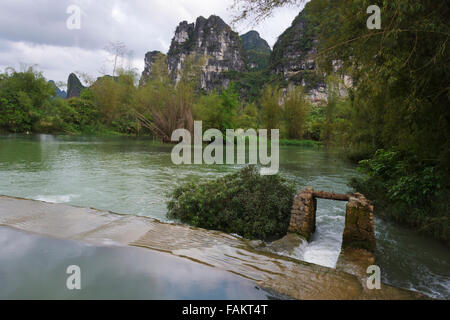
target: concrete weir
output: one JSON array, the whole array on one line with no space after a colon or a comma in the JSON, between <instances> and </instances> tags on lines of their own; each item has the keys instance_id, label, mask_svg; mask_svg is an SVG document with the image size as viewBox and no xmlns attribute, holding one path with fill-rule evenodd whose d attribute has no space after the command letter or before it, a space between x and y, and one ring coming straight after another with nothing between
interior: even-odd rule
<instances>
[{"instance_id":1,"label":"concrete weir","mask_svg":"<svg viewBox=\"0 0 450 320\"><path fill-rule=\"evenodd\" d=\"M206 265L228 271L254 281L261 287L271 289L296 299L419 299L424 297L420 294L384 285L381 290L370 290L366 288L357 272L346 272L344 264L342 269L332 269L258 250L251 246L249 241L225 233L200 229L182 225L163 223L153 219L129 215L121 215L89 208L82 208L59 204L54 204L5 196L0 196L0 225L55 238L82 241L105 246L136 246L155 250L194 261Z\"/></svg>"}]
</instances>

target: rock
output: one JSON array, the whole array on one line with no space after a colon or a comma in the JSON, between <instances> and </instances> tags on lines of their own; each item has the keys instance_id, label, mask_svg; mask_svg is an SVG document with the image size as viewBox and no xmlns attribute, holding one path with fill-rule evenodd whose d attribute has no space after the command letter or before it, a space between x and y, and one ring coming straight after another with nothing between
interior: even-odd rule
<instances>
[{"instance_id":1,"label":"rock","mask_svg":"<svg viewBox=\"0 0 450 320\"><path fill-rule=\"evenodd\" d=\"M328 87L326 82L327 74L319 70L316 61L318 50L318 24L311 17L308 3L304 9L295 19L292 24L278 39L274 46L270 61L270 67L271 71L280 75L289 83L289 88L296 86L304 86L307 97L311 102L320 103L326 103L328 100ZM338 86L338 95L345 98L348 94L348 90L352 85L352 80L349 76L338 74L342 66L341 61L333 61L333 72L341 81Z\"/></svg>"},{"instance_id":2,"label":"rock","mask_svg":"<svg viewBox=\"0 0 450 320\"><path fill-rule=\"evenodd\" d=\"M150 51L152 52L148 52L145 56L145 67L140 80L140 85L143 85L151 78L153 69L153 65L156 61L158 57L164 56L164 54L159 51Z\"/></svg>"},{"instance_id":3,"label":"rock","mask_svg":"<svg viewBox=\"0 0 450 320\"><path fill-rule=\"evenodd\" d=\"M78 77L73 73L72 72L69 76L68 80L67 89L67 99L69 99L75 97L79 98L81 95L82 90L86 89L85 88L82 84Z\"/></svg>"},{"instance_id":4,"label":"rock","mask_svg":"<svg viewBox=\"0 0 450 320\"><path fill-rule=\"evenodd\" d=\"M239 35L230 28L220 17L212 15L207 19L203 17L197 18L196 22L189 24L185 21L181 22L177 28L167 55L167 65L171 76L176 84L179 80L186 58L191 55L206 57L206 62L202 69L200 84L200 88L209 92L217 88L227 87L230 81L227 71L246 71L243 48ZM150 52L146 56L146 69L141 80L142 85L149 78L155 54Z\"/></svg>"},{"instance_id":5,"label":"rock","mask_svg":"<svg viewBox=\"0 0 450 320\"><path fill-rule=\"evenodd\" d=\"M328 90L326 82L327 75L319 70L316 61L317 48L318 44L317 25L311 18L307 4L305 9L298 15L291 25L278 39L272 51L267 42L254 30L248 32L239 37L220 17L213 15L208 18L198 17L195 23L181 22L176 29L166 60L168 70L172 79L176 83L180 80L182 71L187 57L191 55L207 58L201 73L199 87L210 93L214 89L227 87L231 80L238 81L253 71L266 71L273 74L277 74L287 83L285 92L296 86L304 86L308 100L317 103L326 103L328 99ZM140 81L140 85L144 85L151 78L153 67L157 57L164 54L158 51L149 51L145 57L145 68ZM346 96L348 88L352 86L352 80L347 76L340 76L342 81L338 91L340 96ZM334 64L334 73L341 68L341 64L337 60Z\"/></svg>"},{"instance_id":6,"label":"rock","mask_svg":"<svg viewBox=\"0 0 450 320\"><path fill-rule=\"evenodd\" d=\"M291 217L288 232L295 233L300 235L309 241L312 233L316 230L316 222L317 198L332 199L340 201L348 201L346 209L345 227L343 235L342 250L351 249L362 249L374 254L376 244L374 228L373 205L361 194L357 193L350 195L339 194L330 192L316 191L311 187L302 190L295 196L293 206L291 212Z\"/></svg>"},{"instance_id":7,"label":"rock","mask_svg":"<svg viewBox=\"0 0 450 320\"><path fill-rule=\"evenodd\" d=\"M249 241L249 245L253 248L260 248L265 247L265 242L261 240L251 240L253 241Z\"/></svg>"},{"instance_id":8,"label":"rock","mask_svg":"<svg viewBox=\"0 0 450 320\"><path fill-rule=\"evenodd\" d=\"M286 236L267 245L267 250L274 253L283 255L297 258L298 259L303 257L304 250L308 242L302 237L296 234L288 233Z\"/></svg>"},{"instance_id":9,"label":"rock","mask_svg":"<svg viewBox=\"0 0 450 320\"><path fill-rule=\"evenodd\" d=\"M250 70L255 71L262 70L266 69L269 65L270 56L272 52L271 48L266 40L262 39L257 31L252 30L248 32L241 36L242 44L245 51L245 55L247 66Z\"/></svg>"},{"instance_id":10,"label":"rock","mask_svg":"<svg viewBox=\"0 0 450 320\"><path fill-rule=\"evenodd\" d=\"M183 22L178 26L169 51L167 60L169 69L175 81L179 81L180 71L183 67L184 60L190 55L196 55L208 57L206 64L203 68L199 86L209 92L216 88L228 87L229 79L225 73L229 71L244 71L246 68L244 60L243 49L241 42L237 33L233 31L220 17L212 15L207 19L198 17L195 24L187 24L187 22Z\"/></svg>"},{"instance_id":11,"label":"rock","mask_svg":"<svg viewBox=\"0 0 450 320\"><path fill-rule=\"evenodd\" d=\"M307 13L305 8L295 19L290 27L281 34L274 46L273 52L271 58L271 67L274 72L281 73L288 77L297 72L304 71L311 71L316 70L315 55L317 54L316 43L317 45L316 35L314 29L314 25L310 24L307 17Z\"/></svg>"},{"instance_id":12,"label":"rock","mask_svg":"<svg viewBox=\"0 0 450 320\"><path fill-rule=\"evenodd\" d=\"M305 87L307 94L311 100L317 101L321 100L326 101L327 97L327 92L325 79L325 75L318 72L315 60L317 52L317 45L318 43L316 31L316 25L309 20L308 15L308 5L304 10L296 17L292 24L278 39L274 46L273 52L270 60L271 66L271 71L281 75L292 85Z\"/></svg>"}]
</instances>

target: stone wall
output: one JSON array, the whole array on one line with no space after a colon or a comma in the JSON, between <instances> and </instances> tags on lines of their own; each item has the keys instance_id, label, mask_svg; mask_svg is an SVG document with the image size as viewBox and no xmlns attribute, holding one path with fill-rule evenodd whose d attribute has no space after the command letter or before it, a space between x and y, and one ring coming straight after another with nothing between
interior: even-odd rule
<instances>
[{"instance_id":1,"label":"stone wall","mask_svg":"<svg viewBox=\"0 0 450 320\"><path fill-rule=\"evenodd\" d=\"M343 271L357 276L360 280L362 285L366 289L368 275L367 270L368 267L375 264L375 246L376 246L374 229L373 206L362 194L356 193L351 196L347 204L346 213L346 219L341 250L336 266L337 270Z\"/></svg>"},{"instance_id":2,"label":"stone wall","mask_svg":"<svg viewBox=\"0 0 450 320\"><path fill-rule=\"evenodd\" d=\"M295 197L291 213L291 218L288 232L295 233L300 235L309 241L316 228L316 220L317 198L330 199L340 201L348 201L346 209L345 229L343 235L342 250L351 248L365 250L371 253L375 252L375 239L373 213L373 205L363 195L358 193L350 195L339 194L327 192L316 191L311 187L300 191Z\"/></svg>"},{"instance_id":3,"label":"stone wall","mask_svg":"<svg viewBox=\"0 0 450 320\"><path fill-rule=\"evenodd\" d=\"M312 234L316 228L316 214L317 202L314 196L314 188L308 188L300 191L295 197L293 207L291 213L291 217L290 224L288 232L295 233L300 235L309 241Z\"/></svg>"},{"instance_id":4,"label":"stone wall","mask_svg":"<svg viewBox=\"0 0 450 320\"><path fill-rule=\"evenodd\" d=\"M347 204L345 226L343 237L342 249L352 248L355 249L363 249L373 253L375 250L375 238L374 229L373 206L362 194L356 193L350 197L349 201Z\"/></svg>"}]
</instances>

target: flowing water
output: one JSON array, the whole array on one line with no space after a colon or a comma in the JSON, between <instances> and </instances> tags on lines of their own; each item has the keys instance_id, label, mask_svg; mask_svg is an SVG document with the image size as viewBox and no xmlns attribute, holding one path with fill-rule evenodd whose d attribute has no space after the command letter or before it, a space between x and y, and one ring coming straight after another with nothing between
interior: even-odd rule
<instances>
[{"instance_id":1,"label":"flowing water","mask_svg":"<svg viewBox=\"0 0 450 320\"><path fill-rule=\"evenodd\" d=\"M147 139L74 137L42 135L32 136L14 136L0 136L0 194L27 198L49 202L89 207L121 213L145 216L167 221L165 203L169 192L176 186L186 181L212 179L238 170L241 166L177 166L172 164L170 156L172 146L160 144ZM383 281L389 284L423 292L435 298L450 299L450 251L437 242L376 218L377 254L377 264L381 267ZM349 178L357 174L353 165L338 158L335 154L314 148L282 147L280 151L280 172L293 181L299 189L310 185L319 190L345 193L350 191L346 184ZM345 203L326 200L318 200L317 229L311 242L295 250L294 257L323 266L334 267L339 254L345 219Z\"/></svg>"},{"instance_id":2,"label":"flowing water","mask_svg":"<svg viewBox=\"0 0 450 320\"><path fill-rule=\"evenodd\" d=\"M250 281L227 272L199 264L164 253L139 248L121 247L101 247L74 241L53 239L29 234L6 228L0 228L0 256L2 260L0 267L0 299L156 299L160 300L173 299L191 300L218 299L252 299L265 300L277 297L257 287ZM68 290L65 285L68 277L66 272L68 265L78 265L81 271L80 290ZM33 268L29 268L29 261L33 261Z\"/></svg>"}]
</instances>

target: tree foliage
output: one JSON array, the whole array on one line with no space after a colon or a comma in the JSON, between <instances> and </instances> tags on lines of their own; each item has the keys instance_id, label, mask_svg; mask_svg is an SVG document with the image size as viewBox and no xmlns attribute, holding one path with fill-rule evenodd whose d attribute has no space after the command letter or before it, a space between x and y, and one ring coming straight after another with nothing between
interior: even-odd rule
<instances>
[{"instance_id":1,"label":"tree foliage","mask_svg":"<svg viewBox=\"0 0 450 320\"><path fill-rule=\"evenodd\" d=\"M135 96L136 95L135 78L134 74L121 71L118 77L105 76L98 79L89 89L90 93L90 97L95 105L96 105L104 125L110 127L119 132L124 133L135 133L137 129L136 126L136 117L133 109Z\"/></svg>"},{"instance_id":2,"label":"tree foliage","mask_svg":"<svg viewBox=\"0 0 450 320\"><path fill-rule=\"evenodd\" d=\"M374 0L311 0L305 7L308 19L313 25L318 38L318 52L315 59L321 71L330 74L335 70L336 62L342 65L339 72L352 78L353 86L349 91L349 101L344 103L331 96L325 108L314 108L307 123L307 135L314 136L320 135L327 144L341 144L353 160L370 159L360 165L367 178L351 184L359 190L365 190L379 203L384 203L386 212L395 212L394 220L425 230L441 239L448 240L448 201L446 196L450 189L450 139L449 76L448 67L450 63L448 22L450 17L448 1L422 0ZM254 16L264 19L276 8L289 4L299 5L297 1L255 0L236 0L243 10L237 18L243 19ZM370 5L380 6L382 23L381 29L369 30L367 26L369 15L366 11ZM389 152L395 152L395 161L386 161L393 154ZM430 187L437 194L433 197L429 196ZM435 201L443 201L443 206L437 206ZM382 172L389 173L388 177Z\"/></svg>"},{"instance_id":3,"label":"tree foliage","mask_svg":"<svg viewBox=\"0 0 450 320\"><path fill-rule=\"evenodd\" d=\"M0 75L0 129L10 132L20 132L31 131L42 115L48 102L55 94L53 86L47 82L41 73L36 71L31 66L23 72L18 72L13 69L9 69L4 73Z\"/></svg>"},{"instance_id":4,"label":"tree foliage","mask_svg":"<svg viewBox=\"0 0 450 320\"><path fill-rule=\"evenodd\" d=\"M413 154L406 154L395 151L379 150L372 159L361 161L359 169L364 175L351 181L350 185L374 200L376 213L381 216L416 229L450 245L450 205L444 176L436 172L437 168L433 165L419 158Z\"/></svg>"},{"instance_id":5,"label":"tree foliage","mask_svg":"<svg viewBox=\"0 0 450 320\"><path fill-rule=\"evenodd\" d=\"M444 2L427 0L423 1L338 1L324 0L309 2L311 11L323 18L320 27L320 44L318 58L323 69L330 71L334 61L341 61L343 65L341 72L352 76L354 86L350 93L351 108L348 114L346 147L355 159L374 158L368 162L361 162L361 168L372 178L365 182L379 186L378 191L370 193L379 202L389 203L385 209L397 213L395 220L425 230L432 219L441 224L437 230L434 226L429 227L437 238L448 237L448 230L438 229L444 225L448 229L448 206L435 206L437 198L448 204L445 196L450 188L450 142L449 75L450 55L448 51L449 31L448 25L449 15L448 5ZM382 30L368 30L366 23L368 16L365 9L374 3L381 8ZM379 162L383 153L376 151L383 149L396 152L397 157L394 165L385 164L382 169L392 174L392 178L388 179L372 166ZM422 193L428 190L427 183L434 184L436 197L424 197ZM361 190L366 190L363 183L353 183Z\"/></svg>"},{"instance_id":6,"label":"tree foliage","mask_svg":"<svg viewBox=\"0 0 450 320\"><path fill-rule=\"evenodd\" d=\"M258 23L267 18L270 17L275 9L286 6L299 7L306 0L234 0L232 8L236 13L234 19L234 23L239 22L244 20L248 20L252 19L254 23Z\"/></svg>"},{"instance_id":7,"label":"tree foliage","mask_svg":"<svg viewBox=\"0 0 450 320\"><path fill-rule=\"evenodd\" d=\"M288 91L283 103L284 111L284 118L286 129L286 137L289 139L302 139L304 134L306 118L309 112L309 105L306 100L303 89L304 88L298 87Z\"/></svg>"},{"instance_id":8,"label":"tree foliage","mask_svg":"<svg viewBox=\"0 0 450 320\"><path fill-rule=\"evenodd\" d=\"M194 107L194 111L195 119L203 121L203 129L205 130L213 128L224 132L228 129L234 129L234 121L239 103L237 94L233 92L232 88L228 88L230 89L224 90L220 93L216 92L206 95L200 96Z\"/></svg>"},{"instance_id":9,"label":"tree foliage","mask_svg":"<svg viewBox=\"0 0 450 320\"><path fill-rule=\"evenodd\" d=\"M141 124L147 128L157 137L166 142L170 142L172 133L177 129L187 129L193 133L193 107L195 99L195 91L203 62L202 60L194 56L188 57L185 62L185 67L182 71L179 83L175 84L171 81L166 65L165 56L161 56L156 59L152 76L144 87L139 88L136 100L136 113Z\"/></svg>"},{"instance_id":10,"label":"tree foliage","mask_svg":"<svg viewBox=\"0 0 450 320\"><path fill-rule=\"evenodd\" d=\"M269 130L274 129L280 129L280 124L282 117L282 109L280 105L280 102L282 94L279 88L268 85L263 89L260 101L261 109L261 123L262 127Z\"/></svg>"}]
</instances>

